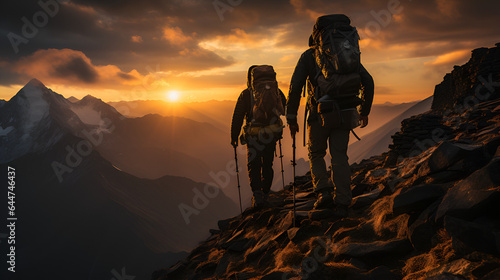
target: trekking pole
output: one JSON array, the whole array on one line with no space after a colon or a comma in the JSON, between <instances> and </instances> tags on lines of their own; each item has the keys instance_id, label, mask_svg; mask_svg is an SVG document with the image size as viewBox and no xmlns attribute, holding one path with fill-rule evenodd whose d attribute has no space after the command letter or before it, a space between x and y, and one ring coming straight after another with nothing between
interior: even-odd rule
<instances>
[{"instance_id":1,"label":"trekking pole","mask_svg":"<svg viewBox=\"0 0 500 280\"><path fill-rule=\"evenodd\" d=\"M280 155L279 158L280 156L281 166L281 171L283 187L283 191L285 188L284 175L283 160L282 147L281 142L281 138L278 140L279 144Z\"/></svg>"},{"instance_id":2,"label":"trekking pole","mask_svg":"<svg viewBox=\"0 0 500 280\"><path fill-rule=\"evenodd\" d=\"M240 188L239 171L237 155L237 150L235 145L234 149L235 159L236 168L237 178L237 184L239 196L239 199L240 211L242 215L242 208L241 193Z\"/></svg>"},{"instance_id":3,"label":"trekking pole","mask_svg":"<svg viewBox=\"0 0 500 280\"><path fill-rule=\"evenodd\" d=\"M293 225L295 228L296 224L296 204L295 197L296 173L296 137L295 132L292 136L293 141L292 144L293 156L292 160L293 172L293 186L292 184L293 192Z\"/></svg>"}]
</instances>

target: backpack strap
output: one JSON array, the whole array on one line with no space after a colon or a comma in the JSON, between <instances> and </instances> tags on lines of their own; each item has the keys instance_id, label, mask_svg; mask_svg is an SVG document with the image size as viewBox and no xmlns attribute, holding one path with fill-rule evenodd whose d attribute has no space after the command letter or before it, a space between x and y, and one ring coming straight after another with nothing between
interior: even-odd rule
<instances>
[{"instance_id":1,"label":"backpack strap","mask_svg":"<svg viewBox=\"0 0 500 280\"><path fill-rule=\"evenodd\" d=\"M252 120L250 122L250 126L254 121L255 123L255 119L253 117L253 108L255 104L255 102L254 93L252 88L248 88L248 90L250 94L250 110L251 118L248 119Z\"/></svg>"},{"instance_id":2,"label":"backpack strap","mask_svg":"<svg viewBox=\"0 0 500 280\"><path fill-rule=\"evenodd\" d=\"M314 78L314 81L318 81L317 80L321 74L322 76L322 71L320 67L316 61L315 63L315 67L317 71L317 72ZM320 94L320 89L318 84L316 87L316 89L313 93L315 101L319 99L321 97Z\"/></svg>"},{"instance_id":3,"label":"backpack strap","mask_svg":"<svg viewBox=\"0 0 500 280\"><path fill-rule=\"evenodd\" d=\"M310 97L309 94L309 79L307 79L304 88L304 96L307 96L307 100L305 108L304 117L303 136L303 145L305 148L306 144L306 140L307 122L307 117L308 119Z\"/></svg>"}]
</instances>

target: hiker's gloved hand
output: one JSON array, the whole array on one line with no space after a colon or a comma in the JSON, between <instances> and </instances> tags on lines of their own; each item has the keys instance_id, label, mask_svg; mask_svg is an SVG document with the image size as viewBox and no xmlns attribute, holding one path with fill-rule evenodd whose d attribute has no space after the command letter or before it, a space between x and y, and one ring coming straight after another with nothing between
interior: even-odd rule
<instances>
[{"instance_id":1,"label":"hiker's gloved hand","mask_svg":"<svg viewBox=\"0 0 500 280\"><path fill-rule=\"evenodd\" d=\"M290 123L289 124L289 128L292 136L296 134L298 131L299 133L299 127L297 122L292 122Z\"/></svg>"},{"instance_id":2,"label":"hiker's gloved hand","mask_svg":"<svg viewBox=\"0 0 500 280\"><path fill-rule=\"evenodd\" d=\"M360 116L360 122L361 124L360 128L363 128L367 126L368 124L368 116Z\"/></svg>"},{"instance_id":3,"label":"hiker's gloved hand","mask_svg":"<svg viewBox=\"0 0 500 280\"><path fill-rule=\"evenodd\" d=\"M232 139L231 142L231 144L235 149L238 145L238 140L236 140Z\"/></svg>"}]
</instances>

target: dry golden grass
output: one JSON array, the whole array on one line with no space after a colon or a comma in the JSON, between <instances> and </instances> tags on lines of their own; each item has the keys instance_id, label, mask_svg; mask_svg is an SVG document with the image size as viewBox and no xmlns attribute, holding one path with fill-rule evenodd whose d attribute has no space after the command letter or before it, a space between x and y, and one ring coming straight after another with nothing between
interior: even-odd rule
<instances>
[{"instance_id":1,"label":"dry golden grass","mask_svg":"<svg viewBox=\"0 0 500 280\"><path fill-rule=\"evenodd\" d=\"M215 249L211 251L207 259L207 261L212 262L218 261L222 256L224 254L224 250Z\"/></svg>"},{"instance_id":2,"label":"dry golden grass","mask_svg":"<svg viewBox=\"0 0 500 280\"><path fill-rule=\"evenodd\" d=\"M443 229L438 232L440 243L428 252L411 258L406 261L405 265L402 270L405 276L402 280L412 280L421 279L425 277L427 272L438 267L443 264L448 262L455 257L455 252L453 251L451 238L448 235L444 229Z\"/></svg>"},{"instance_id":3,"label":"dry golden grass","mask_svg":"<svg viewBox=\"0 0 500 280\"><path fill-rule=\"evenodd\" d=\"M300 251L299 247L294 244L293 242L289 242L287 246L282 250L277 253L275 257L276 259L276 269L278 270L281 268L285 268L293 266L300 266L303 258L303 255Z\"/></svg>"}]
</instances>

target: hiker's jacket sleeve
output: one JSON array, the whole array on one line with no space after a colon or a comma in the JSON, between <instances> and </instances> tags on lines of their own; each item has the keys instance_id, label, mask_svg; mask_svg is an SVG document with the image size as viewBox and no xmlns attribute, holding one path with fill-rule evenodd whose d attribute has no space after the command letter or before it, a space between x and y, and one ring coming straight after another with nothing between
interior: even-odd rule
<instances>
[{"instance_id":1,"label":"hiker's jacket sleeve","mask_svg":"<svg viewBox=\"0 0 500 280\"><path fill-rule=\"evenodd\" d=\"M237 141L240 133L243 122L248 110L248 102L245 97L245 91L243 91L240 95L236 103L236 104L233 115L231 125L231 141L233 142Z\"/></svg>"},{"instance_id":2,"label":"hiker's jacket sleeve","mask_svg":"<svg viewBox=\"0 0 500 280\"><path fill-rule=\"evenodd\" d=\"M289 91L288 99L286 109L286 116L288 123L297 123L297 114L300 103L301 96L303 87L309 74L308 68L307 61L308 52L306 50L301 56L296 66L293 74L291 80Z\"/></svg>"},{"instance_id":3,"label":"hiker's jacket sleeve","mask_svg":"<svg viewBox=\"0 0 500 280\"><path fill-rule=\"evenodd\" d=\"M374 81L372 77L364 67L363 65L362 68L360 72L362 88L363 89L361 97L362 101L361 107L360 110L360 115L365 116L369 115L371 109L374 96Z\"/></svg>"}]
</instances>

